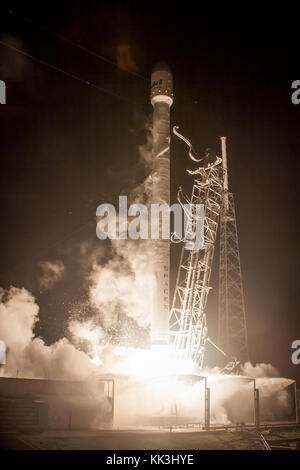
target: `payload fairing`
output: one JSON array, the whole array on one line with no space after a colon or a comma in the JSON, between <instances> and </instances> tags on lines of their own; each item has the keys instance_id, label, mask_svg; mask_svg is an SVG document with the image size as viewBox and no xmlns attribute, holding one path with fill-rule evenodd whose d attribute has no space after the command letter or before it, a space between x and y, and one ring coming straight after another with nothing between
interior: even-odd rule
<instances>
[{"instance_id":1,"label":"payload fairing","mask_svg":"<svg viewBox=\"0 0 300 470\"><path fill-rule=\"evenodd\" d=\"M157 204L165 204L170 206L170 108L173 102L173 81L172 74L167 64L163 62L159 62L152 71L151 82L151 103L154 109L153 114L153 151L154 167L153 190L153 202ZM160 236L158 240L153 241L154 245L153 256L153 270L155 275L154 286L154 301L151 322L151 341L152 345L166 345L169 341L169 280L170 258L170 239L162 239L162 227L160 223Z\"/></svg>"}]
</instances>

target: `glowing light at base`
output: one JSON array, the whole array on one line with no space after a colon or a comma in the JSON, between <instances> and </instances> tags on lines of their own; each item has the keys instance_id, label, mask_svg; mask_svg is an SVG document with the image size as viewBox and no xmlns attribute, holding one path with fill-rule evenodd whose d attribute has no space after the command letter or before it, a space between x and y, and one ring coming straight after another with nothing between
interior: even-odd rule
<instances>
[{"instance_id":1,"label":"glowing light at base","mask_svg":"<svg viewBox=\"0 0 300 470\"><path fill-rule=\"evenodd\" d=\"M115 359L112 372L125 374L137 378L149 378L157 376L168 376L176 374L191 374L195 372L195 365L190 359L178 359L174 351L168 346L152 346L151 349L139 349L120 347L114 347L114 353ZM96 366L101 366L103 362L100 355L94 355L91 360Z\"/></svg>"},{"instance_id":2,"label":"glowing light at base","mask_svg":"<svg viewBox=\"0 0 300 470\"><path fill-rule=\"evenodd\" d=\"M184 374L193 373L195 370L194 364L188 360L178 360L173 350L172 350L167 346L152 346L152 348L148 350L144 350L140 349L136 350L127 350L124 356L124 363L123 361L124 372L132 376L143 378L158 376L163 376L175 374Z\"/></svg>"},{"instance_id":3,"label":"glowing light at base","mask_svg":"<svg viewBox=\"0 0 300 470\"><path fill-rule=\"evenodd\" d=\"M91 362L97 366L99 366L103 364L102 360L97 356L96 356L92 358L91 361Z\"/></svg>"},{"instance_id":4,"label":"glowing light at base","mask_svg":"<svg viewBox=\"0 0 300 470\"><path fill-rule=\"evenodd\" d=\"M253 424L254 410L254 384L259 387L262 407L261 412L261 419L273 421L291 415L292 409L291 393L288 389L291 381L280 378L276 379L272 378L261 379L257 378L255 384L253 377L228 375L220 374L217 368L201 370L190 360L184 359L179 359L175 351L168 346L154 346L150 349L138 349L115 346L108 346L103 348L91 345L92 356L91 361L95 367L95 372L114 375L115 385L115 426L153 426L170 425L183 426L189 423L196 423L202 426L205 422L205 393L206 387L210 388L210 424L229 424L240 423Z\"/></svg>"}]
</instances>

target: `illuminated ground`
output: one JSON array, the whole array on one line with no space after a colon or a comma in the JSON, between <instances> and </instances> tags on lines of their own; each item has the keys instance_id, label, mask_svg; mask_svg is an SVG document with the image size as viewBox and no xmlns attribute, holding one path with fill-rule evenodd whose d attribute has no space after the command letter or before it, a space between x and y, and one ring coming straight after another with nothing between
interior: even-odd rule
<instances>
[{"instance_id":1,"label":"illuminated ground","mask_svg":"<svg viewBox=\"0 0 300 470\"><path fill-rule=\"evenodd\" d=\"M134 430L114 431L75 431L47 432L40 434L0 436L0 449L73 450L145 450L217 450L227 450L231 449L238 450L258 450L263 448L262 444L255 431L231 432L220 431L216 432L175 432ZM280 446L288 446L282 442L288 439L295 440L287 444L295 448L300 439L300 428L292 430L285 430L263 431L268 441Z\"/></svg>"}]
</instances>

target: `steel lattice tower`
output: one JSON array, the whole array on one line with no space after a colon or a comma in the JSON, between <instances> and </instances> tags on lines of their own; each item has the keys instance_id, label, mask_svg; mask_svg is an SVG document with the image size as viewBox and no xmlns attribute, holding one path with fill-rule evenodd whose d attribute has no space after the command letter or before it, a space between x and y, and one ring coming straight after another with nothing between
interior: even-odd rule
<instances>
[{"instance_id":1,"label":"steel lattice tower","mask_svg":"<svg viewBox=\"0 0 300 470\"><path fill-rule=\"evenodd\" d=\"M208 294L210 290L210 277L212 266L214 250L223 195L223 172L222 159L217 157L214 163L209 163L193 172L188 172L196 175L190 200L185 196L185 200L192 209L189 215L191 227L195 221L194 217L195 211L193 210L197 204L203 204L204 227L202 248L195 250L190 249L189 245L186 241L182 249L170 318L170 340L179 358L190 358L201 367L203 366L205 348L207 340L206 306ZM182 193L180 189L178 199L182 204ZM189 142L176 132L190 147Z\"/></svg>"},{"instance_id":2,"label":"steel lattice tower","mask_svg":"<svg viewBox=\"0 0 300 470\"><path fill-rule=\"evenodd\" d=\"M249 360L247 332L243 289L239 247L234 199L234 195L228 189L228 178L226 144L226 137L221 137L223 164L225 173L224 178L224 196L221 210L220 223L220 253L219 276L219 301L218 324L218 346L225 351L227 355L234 357L243 362Z\"/></svg>"}]
</instances>

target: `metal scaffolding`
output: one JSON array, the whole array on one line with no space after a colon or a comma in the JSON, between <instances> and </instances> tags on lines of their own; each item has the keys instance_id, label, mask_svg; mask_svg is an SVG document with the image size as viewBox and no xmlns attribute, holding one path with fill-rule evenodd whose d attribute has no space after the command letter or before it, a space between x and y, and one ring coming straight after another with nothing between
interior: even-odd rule
<instances>
[{"instance_id":1,"label":"metal scaffolding","mask_svg":"<svg viewBox=\"0 0 300 470\"><path fill-rule=\"evenodd\" d=\"M228 189L227 153L226 152L226 138L222 136L222 154L224 170L224 196L221 210L220 223L220 252L219 275L219 304L218 327L218 346L225 351L228 356L236 357L240 361L244 362L249 360L247 333L242 278L238 238L234 200L234 196Z\"/></svg>"},{"instance_id":2,"label":"metal scaffolding","mask_svg":"<svg viewBox=\"0 0 300 470\"><path fill-rule=\"evenodd\" d=\"M193 156L191 144L179 133L174 131L190 148L189 154L193 161L203 161L203 165L194 171L188 171L195 176L191 197L184 196L181 189L179 190L178 199L181 204L188 204L191 209L187 215L189 219L188 227L194 227L196 223L196 205L203 204L204 229L203 234L203 244L201 248L193 250L190 243L185 240L182 250L170 318L170 337L171 343L180 358L190 358L201 367L203 366L205 345L207 341L206 305L208 294L211 288L210 281L214 250L223 195L223 172L222 159L217 156L213 163L207 163L206 159L197 159Z\"/></svg>"}]
</instances>

